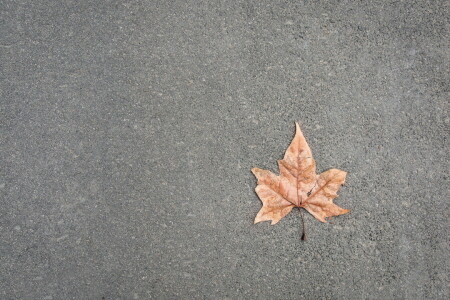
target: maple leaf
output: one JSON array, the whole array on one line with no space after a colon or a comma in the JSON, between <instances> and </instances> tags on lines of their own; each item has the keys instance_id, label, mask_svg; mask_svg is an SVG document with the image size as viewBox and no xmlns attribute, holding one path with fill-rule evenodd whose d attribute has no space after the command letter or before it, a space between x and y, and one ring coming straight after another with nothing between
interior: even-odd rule
<instances>
[{"instance_id":1,"label":"maple leaf","mask_svg":"<svg viewBox=\"0 0 450 300\"><path fill-rule=\"evenodd\" d=\"M326 222L327 218L347 213L349 210L340 207L333 203L333 199L337 197L337 192L340 187L345 182L346 172L338 169L331 169L322 173L317 176L315 162L312 156L311 150L307 143L298 123L296 121L296 133L282 160L278 160L278 164L280 175L276 175L269 171L253 167L252 171L258 180L258 184L255 190L262 202L263 206L255 218L254 223L271 220L272 225L277 223L295 207L304 208L317 219L322 222Z\"/></svg>"}]
</instances>

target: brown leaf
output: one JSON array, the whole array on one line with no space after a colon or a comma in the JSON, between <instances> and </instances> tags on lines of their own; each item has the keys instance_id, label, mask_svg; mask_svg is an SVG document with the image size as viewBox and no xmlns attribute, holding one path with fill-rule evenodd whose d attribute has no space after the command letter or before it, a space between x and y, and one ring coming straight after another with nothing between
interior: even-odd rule
<instances>
[{"instance_id":1,"label":"brown leaf","mask_svg":"<svg viewBox=\"0 0 450 300\"><path fill-rule=\"evenodd\" d=\"M333 203L333 199L337 197L337 192L341 185L345 183L346 172L336 169L331 169L318 175L316 173L316 166L310 149L297 122L296 125L296 133L291 143L286 151L283 159L278 161L280 175L276 175L269 171L253 167L252 171L258 180L258 184L255 190L262 202L263 206L256 216L254 223L271 220L271 224L274 225L290 212L295 207L304 208L317 219L322 222L326 222L326 218L347 213L349 210L341 208Z\"/></svg>"}]
</instances>

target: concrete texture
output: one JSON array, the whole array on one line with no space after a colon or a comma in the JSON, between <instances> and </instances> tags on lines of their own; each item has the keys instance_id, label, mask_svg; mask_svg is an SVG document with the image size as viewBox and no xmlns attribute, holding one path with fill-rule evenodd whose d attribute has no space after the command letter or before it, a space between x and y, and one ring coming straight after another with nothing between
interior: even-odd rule
<instances>
[{"instance_id":1,"label":"concrete texture","mask_svg":"<svg viewBox=\"0 0 450 300\"><path fill-rule=\"evenodd\" d=\"M448 1L71 1L2 0L1 5L1 132L0 299L449 299L448 170L447 139L449 135L448 94ZM350 172L336 203L352 212L334 219L333 224L322 224L307 215L308 242L300 241L300 218L296 210L276 225L251 223L262 204L253 191L256 182L249 169L256 166L276 170L276 160L281 158L294 132L294 120L300 121L321 171L334 167Z\"/></svg>"}]
</instances>

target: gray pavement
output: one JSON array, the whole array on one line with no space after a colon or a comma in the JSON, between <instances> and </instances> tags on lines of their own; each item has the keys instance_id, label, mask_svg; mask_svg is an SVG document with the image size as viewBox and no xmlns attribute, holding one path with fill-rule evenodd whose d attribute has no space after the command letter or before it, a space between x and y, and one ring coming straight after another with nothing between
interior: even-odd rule
<instances>
[{"instance_id":1,"label":"gray pavement","mask_svg":"<svg viewBox=\"0 0 450 300\"><path fill-rule=\"evenodd\" d=\"M448 1L68 1L0 1L1 102L0 299L449 299L448 154L446 145L449 134L448 95ZM350 173L336 203L352 212L334 219L332 224L322 224L309 215L305 219L309 241L300 241L300 218L296 210L273 227L266 223L251 224L262 204L253 190L257 183L249 170L255 166L276 171L276 160L281 158L294 132L294 121L299 121L321 171L335 167Z\"/></svg>"}]
</instances>

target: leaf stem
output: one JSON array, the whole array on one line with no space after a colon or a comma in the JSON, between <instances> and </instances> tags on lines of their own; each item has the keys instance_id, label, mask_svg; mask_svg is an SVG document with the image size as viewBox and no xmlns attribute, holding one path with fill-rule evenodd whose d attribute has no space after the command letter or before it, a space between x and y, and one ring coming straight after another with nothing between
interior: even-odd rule
<instances>
[{"instance_id":1,"label":"leaf stem","mask_svg":"<svg viewBox=\"0 0 450 300\"><path fill-rule=\"evenodd\" d=\"M299 212L301 217L302 225L302 231L301 240L305 240L307 239L305 230L305 226L303 212L301 207L299 207Z\"/></svg>"}]
</instances>

